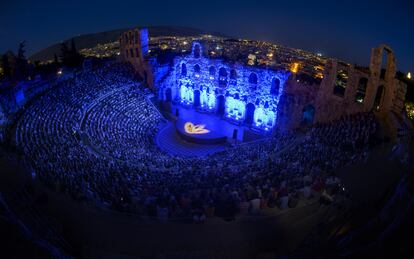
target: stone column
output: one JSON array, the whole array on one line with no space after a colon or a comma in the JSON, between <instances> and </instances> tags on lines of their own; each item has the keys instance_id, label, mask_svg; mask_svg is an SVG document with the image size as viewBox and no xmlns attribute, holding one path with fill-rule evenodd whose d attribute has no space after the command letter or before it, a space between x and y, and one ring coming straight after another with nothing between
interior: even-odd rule
<instances>
[{"instance_id":1,"label":"stone column","mask_svg":"<svg viewBox=\"0 0 414 259\"><path fill-rule=\"evenodd\" d=\"M376 47L378 48L372 48L371 52L370 69L370 74L367 87L366 92L364 103L364 110L366 111L370 111L373 107L373 105L378 86L379 86L380 80L382 53L382 48Z\"/></svg>"}]
</instances>

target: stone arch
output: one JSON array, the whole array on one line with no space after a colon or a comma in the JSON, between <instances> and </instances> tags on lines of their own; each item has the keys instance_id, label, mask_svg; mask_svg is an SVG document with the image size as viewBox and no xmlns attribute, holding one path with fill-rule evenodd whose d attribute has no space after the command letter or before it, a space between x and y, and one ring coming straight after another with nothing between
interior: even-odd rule
<instances>
[{"instance_id":1,"label":"stone arch","mask_svg":"<svg viewBox=\"0 0 414 259\"><path fill-rule=\"evenodd\" d=\"M252 72L249 76L249 81L250 89L253 90L257 90L257 86L258 78L256 73Z\"/></svg>"},{"instance_id":2,"label":"stone arch","mask_svg":"<svg viewBox=\"0 0 414 259\"><path fill-rule=\"evenodd\" d=\"M245 122L246 124L251 125L253 123L254 117L255 105L253 103L249 103L246 105L246 109Z\"/></svg>"},{"instance_id":3,"label":"stone arch","mask_svg":"<svg viewBox=\"0 0 414 259\"><path fill-rule=\"evenodd\" d=\"M235 80L237 79L237 73L235 69L231 69L230 72L230 79Z\"/></svg>"},{"instance_id":4,"label":"stone arch","mask_svg":"<svg viewBox=\"0 0 414 259\"><path fill-rule=\"evenodd\" d=\"M194 106L196 107L200 106L200 90L194 90Z\"/></svg>"},{"instance_id":5,"label":"stone arch","mask_svg":"<svg viewBox=\"0 0 414 259\"><path fill-rule=\"evenodd\" d=\"M355 96L355 102L359 103L363 103L365 98L367 88L368 84L368 79L364 77L363 77L359 79L358 85Z\"/></svg>"},{"instance_id":6,"label":"stone arch","mask_svg":"<svg viewBox=\"0 0 414 259\"><path fill-rule=\"evenodd\" d=\"M252 72L249 76L249 83L252 84L256 85L258 81L258 78L256 73Z\"/></svg>"},{"instance_id":7,"label":"stone arch","mask_svg":"<svg viewBox=\"0 0 414 259\"><path fill-rule=\"evenodd\" d=\"M280 86L280 82L279 78L276 77L272 80L271 91L270 90L271 94L277 95L279 94Z\"/></svg>"},{"instance_id":8,"label":"stone arch","mask_svg":"<svg viewBox=\"0 0 414 259\"><path fill-rule=\"evenodd\" d=\"M215 98L217 98L216 102L217 106L216 112L220 115L224 115L225 111L225 97L223 95L219 95Z\"/></svg>"},{"instance_id":9,"label":"stone arch","mask_svg":"<svg viewBox=\"0 0 414 259\"><path fill-rule=\"evenodd\" d=\"M370 71L373 78L379 79L383 78L386 82L394 79L396 72L395 56L393 50L386 45L382 44L377 47L372 49L371 52ZM383 57L385 53L386 58ZM386 62L384 65L384 61Z\"/></svg>"},{"instance_id":10,"label":"stone arch","mask_svg":"<svg viewBox=\"0 0 414 259\"><path fill-rule=\"evenodd\" d=\"M197 64L194 66L194 72L197 74L199 74L201 70L200 66Z\"/></svg>"},{"instance_id":11,"label":"stone arch","mask_svg":"<svg viewBox=\"0 0 414 259\"><path fill-rule=\"evenodd\" d=\"M216 68L214 66L210 66L209 69L209 75L212 77L214 77L216 73Z\"/></svg>"},{"instance_id":12,"label":"stone arch","mask_svg":"<svg viewBox=\"0 0 414 259\"><path fill-rule=\"evenodd\" d=\"M222 66L219 70L219 86L223 87L227 85L227 74L228 74L226 69L223 67Z\"/></svg>"},{"instance_id":13,"label":"stone arch","mask_svg":"<svg viewBox=\"0 0 414 259\"><path fill-rule=\"evenodd\" d=\"M380 109L383 103L385 93L385 89L386 90L384 85L379 85L381 86L378 86L375 96L373 105L374 109Z\"/></svg>"},{"instance_id":14,"label":"stone arch","mask_svg":"<svg viewBox=\"0 0 414 259\"><path fill-rule=\"evenodd\" d=\"M139 42L139 37L138 32L136 29L134 38L135 40L135 44L138 44Z\"/></svg>"},{"instance_id":15,"label":"stone arch","mask_svg":"<svg viewBox=\"0 0 414 259\"><path fill-rule=\"evenodd\" d=\"M382 112L386 112L392 107L392 103L395 98L396 90L395 80L396 70L397 72L395 57L394 53L391 48L383 44L371 50L370 73L368 88L366 92L365 102L364 100L366 110L375 109L381 109ZM382 69L383 62L386 58L386 63L385 70ZM387 54L388 57L384 58L384 50Z\"/></svg>"},{"instance_id":16,"label":"stone arch","mask_svg":"<svg viewBox=\"0 0 414 259\"><path fill-rule=\"evenodd\" d=\"M187 76L187 68L185 63L182 63L181 68L181 75L183 76Z\"/></svg>"},{"instance_id":17,"label":"stone arch","mask_svg":"<svg viewBox=\"0 0 414 259\"><path fill-rule=\"evenodd\" d=\"M201 56L201 47L199 43L195 43L194 46L193 50L194 58L200 58Z\"/></svg>"},{"instance_id":18,"label":"stone arch","mask_svg":"<svg viewBox=\"0 0 414 259\"><path fill-rule=\"evenodd\" d=\"M305 125L309 126L313 124L315 112L315 108L313 105L309 104L305 106L304 106L302 110L302 123Z\"/></svg>"}]
</instances>

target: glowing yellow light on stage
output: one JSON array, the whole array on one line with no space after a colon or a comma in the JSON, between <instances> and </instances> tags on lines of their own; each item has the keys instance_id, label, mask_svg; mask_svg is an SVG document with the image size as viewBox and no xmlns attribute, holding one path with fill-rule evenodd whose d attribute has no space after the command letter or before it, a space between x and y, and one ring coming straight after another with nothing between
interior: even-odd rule
<instances>
[{"instance_id":1,"label":"glowing yellow light on stage","mask_svg":"<svg viewBox=\"0 0 414 259\"><path fill-rule=\"evenodd\" d=\"M196 125L190 122L186 122L184 126L185 132L191 134L205 134L210 132L209 130L205 129L205 125L200 124Z\"/></svg>"}]
</instances>

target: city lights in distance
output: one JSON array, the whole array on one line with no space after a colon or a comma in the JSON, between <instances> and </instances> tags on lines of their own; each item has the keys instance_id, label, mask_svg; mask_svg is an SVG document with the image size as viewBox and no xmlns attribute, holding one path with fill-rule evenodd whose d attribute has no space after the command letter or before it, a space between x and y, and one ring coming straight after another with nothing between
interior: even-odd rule
<instances>
[{"instance_id":1,"label":"city lights in distance","mask_svg":"<svg viewBox=\"0 0 414 259\"><path fill-rule=\"evenodd\" d=\"M297 62L293 62L295 63L292 63L290 67L290 71L293 73L297 73L299 70L299 66L301 65Z\"/></svg>"},{"instance_id":2,"label":"city lights in distance","mask_svg":"<svg viewBox=\"0 0 414 259\"><path fill-rule=\"evenodd\" d=\"M411 72L408 72L407 74L407 78L409 79L413 79L412 78Z\"/></svg>"}]
</instances>

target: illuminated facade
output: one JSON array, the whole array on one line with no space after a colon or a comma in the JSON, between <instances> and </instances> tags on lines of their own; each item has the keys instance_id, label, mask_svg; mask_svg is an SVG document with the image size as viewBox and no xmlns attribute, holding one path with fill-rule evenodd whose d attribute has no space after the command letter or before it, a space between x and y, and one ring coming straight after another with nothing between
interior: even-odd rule
<instances>
[{"instance_id":1,"label":"illuminated facade","mask_svg":"<svg viewBox=\"0 0 414 259\"><path fill-rule=\"evenodd\" d=\"M256 128L266 130L270 130L275 126L278 112L277 107L285 85L290 73L285 71L278 71L229 63L219 59L211 59L204 57L202 47L199 43L194 42L191 55L176 57L174 61L173 69L159 85L158 88L160 100L171 101L186 106L190 106L201 111L215 113L223 116L227 119L239 124L251 125Z\"/></svg>"}]
</instances>

